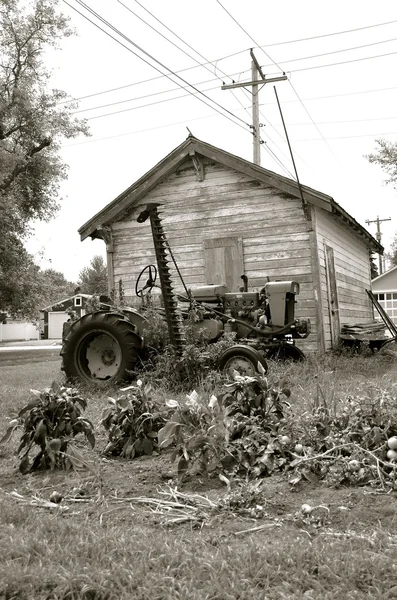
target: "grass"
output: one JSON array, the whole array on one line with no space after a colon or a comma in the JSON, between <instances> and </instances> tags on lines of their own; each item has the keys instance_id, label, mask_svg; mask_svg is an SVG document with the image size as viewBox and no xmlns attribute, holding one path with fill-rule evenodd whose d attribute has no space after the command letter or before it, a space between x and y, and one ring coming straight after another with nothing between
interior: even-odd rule
<instances>
[{"instance_id":1,"label":"grass","mask_svg":"<svg viewBox=\"0 0 397 600\"><path fill-rule=\"evenodd\" d=\"M174 475L166 455L129 461L102 459L100 455L106 439L98 424L108 394L113 396L115 391L96 392L85 390L89 404L88 415L97 426L97 450L86 454L96 467L99 475L86 471L76 473L48 472L22 476L16 469L15 451L17 442L0 449L0 599L71 600L121 600L133 598L144 600L314 599L397 598L397 522L394 496L360 488L333 489L307 484L293 493L283 478L276 476L265 480L260 500L265 507L270 529L239 535L235 533L263 523L230 512L216 513L197 530L188 524L170 527L161 524L159 517L144 507L135 507L126 502L116 502L115 497L158 496L158 488ZM292 390L292 401L297 411L308 410L323 402L336 407L350 395L366 394L369 389L387 390L396 396L397 375L393 359L380 356L327 357L320 361L312 359L303 364L271 365L271 377L286 379ZM54 360L13 366L0 364L0 435L5 431L8 414L27 403L30 388L43 389L55 379L61 381L60 362ZM86 503L66 502L70 509L50 511L33 506L19 504L10 493L14 489L29 499L36 493L47 500L53 489L70 496L72 488L83 486L87 491ZM321 527L299 516L299 508L304 502L327 505L330 510L330 521ZM217 482L196 481L186 485L184 492L198 491L213 498L221 498L225 491ZM103 496L98 498L98 476L103 480Z\"/></svg>"}]
</instances>

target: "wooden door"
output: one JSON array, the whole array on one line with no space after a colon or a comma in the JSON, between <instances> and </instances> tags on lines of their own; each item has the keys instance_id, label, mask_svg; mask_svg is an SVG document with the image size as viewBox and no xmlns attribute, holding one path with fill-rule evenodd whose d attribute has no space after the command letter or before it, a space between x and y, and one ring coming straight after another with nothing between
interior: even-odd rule
<instances>
[{"instance_id":1,"label":"wooden door","mask_svg":"<svg viewBox=\"0 0 397 600\"><path fill-rule=\"evenodd\" d=\"M333 248L329 246L325 245L325 259L328 295L328 304L330 319L331 341L333 349L338 346L340 339L340 321L337 288L334 254Z\"/></svg>"},{"instance_id":2,"label":"wooden door","mask_svg":"<svg viewBox=\"0 0 397 600\"><path fill-rule=\"evenodd\" d=\"M243 248L242 239L235 237L229 237L225 238L204 239L204 250L205 276L207 284L223 284L227 286L229 292L238 292L243 283L241 277L244 273Z\"/></svg>"}]
</instances>

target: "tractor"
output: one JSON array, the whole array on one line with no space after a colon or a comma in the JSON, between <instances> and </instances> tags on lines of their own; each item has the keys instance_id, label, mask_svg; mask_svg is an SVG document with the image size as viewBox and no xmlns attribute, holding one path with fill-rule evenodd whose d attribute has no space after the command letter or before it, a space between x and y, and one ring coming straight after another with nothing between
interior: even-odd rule
<instances>
[{"instance_id":1,"label":"tractor","mask_svg":"<svg viewBox=\"0 0 397 600\"><path fill-rule=\"evenodd\" d=\"M161 287L162 307L156 308L167 323L170 341L177 353L182 354L185 344L184 323L192 323L191 315L194 310L195 327L204 331L209 343L217 341L226 333L234 333L236 343L223 352L216 367L224 372L234 370L249 375L256 374L260 364L267 372L267 359L281 359L304 360L304 354L295 344L296 339L308 337L310 330L310 320L295 319L296 297L299 293L299 283L292 281L268 281L260 291L248 291L248 279L242 274L242 286L239 292L230 292L222 283L187 289L184 283L166 237L158 210L159 204L149 204L138 218L138 223L150 219L157 265L147 265L136 279L135 294L143 300L146 307L154 287ZM63 359L62 368L68 378L81 380L102 385L131 378L137 365L145 355L145 328L148 322L145 316L145 309L140 310L130 307L115 310L110 303L102 302L99 310L85 315L73 323L64 337L61 353ZM171 259L181 279L186 293L174 293L169 266ZM160 285L156 284L159 275Z\"/></svg>"}]
</instances>

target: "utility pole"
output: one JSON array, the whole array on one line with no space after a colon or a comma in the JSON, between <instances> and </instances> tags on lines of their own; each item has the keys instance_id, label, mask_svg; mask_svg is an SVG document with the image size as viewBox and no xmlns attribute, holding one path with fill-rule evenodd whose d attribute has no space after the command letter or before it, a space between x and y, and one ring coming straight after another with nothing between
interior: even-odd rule
<instances>
[{"instance_id":1,"label":"utility pole","mask_svg":"<svg viewBox=\"0 0 397 600\"><path fill-rule=\"evenodd\" d=\"M251 48L250 53L252 61L251 64L251 81L240 83L235 83L221 86L222 90L232 89L242 87L251 87L252 97L252 111L253 149L253 162L260 166L261 161L260 156L260 146L261 142L260 135L259 108L259 85L263 86L268 83L287 80L285 73L282 76L266 79L252 49Z\"/></svg>"},{"instance_id":2,"label":"utility pole","mask_svg":"<svg viewBox=\"0 0 397 600\"><path fill-rule=\"evenodd\" d=\"M377 224L377 229L375 237L379 244L381 244L381 238L380 223L382 222L391 220L391 218L379 219L379 215L375 220L365 220L366 224L370 224L375 223ZM379 274L383 274L383 269L382 258L380 254L379 255Z\"/></svg>"}]
</instances>

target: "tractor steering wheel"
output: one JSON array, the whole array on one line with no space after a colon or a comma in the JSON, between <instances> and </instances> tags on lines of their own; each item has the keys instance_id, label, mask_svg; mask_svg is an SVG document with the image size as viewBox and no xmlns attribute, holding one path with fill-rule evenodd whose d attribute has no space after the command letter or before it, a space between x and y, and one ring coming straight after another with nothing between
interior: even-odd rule
<instances>
[{"instance_id":1,"label":"tractor steering wheel","mask_svg":"<svg viewBox=\"0 0 397 600\"><path fill-rule=\"evenodd\" d=\"M150 264L145 267L140 273L137 279L135 287L135 292L138 297L142 297L150 292L155 285L157 277L157 269L155 265ZM144 286L140 288L139 285L141 279L144 275L147 270L148 272L148 278ZM146 294L143 293L147 290Z\"/></svg>"}]
</instances>

